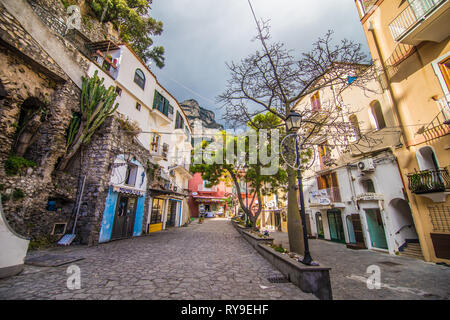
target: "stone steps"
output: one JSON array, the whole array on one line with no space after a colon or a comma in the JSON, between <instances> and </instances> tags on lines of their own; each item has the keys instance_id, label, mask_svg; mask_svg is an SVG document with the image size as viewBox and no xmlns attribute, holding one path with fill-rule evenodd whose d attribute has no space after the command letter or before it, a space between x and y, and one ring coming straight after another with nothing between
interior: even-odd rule
<instances>
[{"instance_id":1,"label":"stone steps","mask_svg":"<svg viewBox=\"0 0 450 320\"><path fill-rule=\"evenodd\" d=\"M418 259L423 260L425 260L424 259L421 248L419 243L408 243L407 245L401 253L400 251L400 255Z\"/></svg>"}]
</instances>

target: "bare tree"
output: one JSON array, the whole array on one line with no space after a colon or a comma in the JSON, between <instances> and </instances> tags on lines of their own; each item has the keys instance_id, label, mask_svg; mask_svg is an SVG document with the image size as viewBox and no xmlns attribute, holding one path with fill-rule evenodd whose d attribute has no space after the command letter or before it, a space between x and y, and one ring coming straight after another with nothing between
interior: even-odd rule
<instances>
[{"instance_id":1,"label":"bare tree","mask_svg":"<svg viewBox=\"0 0 450 320\"><path fill-rule=\"evenodd\" d=\"M294 110L302 116L302 126L299 131L302 136L301 148L306 149L322 143L325 138L331 135L335 138L327 145L348 147L349 141L355 141L355 131L347 120L341 94L350 85L365 89L368 82L374 79L374 70L367 62L367 57L360 45L348 40L343 40L336 44L333 43L333 32L329 31L315 42L309 52L303 53L296 59L291 50L286 49L282 43L270 41L270 28L266 21L258 21L253 12L258 31L256 39L261 45L261 51L257 51L239 62L226 63L231 75L225 91L218 98L226 110L224 120L236 126L246 123L251 123L254 116L261 113L269 112L275 115L284 123L289 115ZM288 181L288 232L291 251L304 254L304 238L297 194L296 170L287 165ZM333 93L333 99L328 100L318 111L311 107L305 98L317 91L329 88ZM296 154L290 150L288 154Z\"/></svg>"}]
</instances>

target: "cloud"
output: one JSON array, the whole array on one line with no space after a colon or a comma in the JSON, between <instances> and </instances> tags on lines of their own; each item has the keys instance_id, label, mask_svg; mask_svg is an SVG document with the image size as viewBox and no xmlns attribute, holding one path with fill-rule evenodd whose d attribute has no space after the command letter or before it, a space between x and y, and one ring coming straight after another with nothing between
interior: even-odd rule
<instances>
[{"instance_id":1,"label":"cloud","mask_svg":"<svg viewBox=\"0 0 450 320\"><path fill-rule=\"evenodd\" d=\"M155 44L164 46L166 50L166 66L161 71L155 66L151 67L162 84L180 101L192 98L198 100L201 106L216 111L216 118L220 119L223 111L214 102L216 97L223 91L229 76L225 62L238 61L258 49L258 43L250 41L256 35L256 27L247 0L153 0L151 16L164 22L164 33L155 39ZM367 53L367 45L354 2L350 0L321 0L317 1L301 0L252 0L258 18L270 19L273 40L285 43L288 48L292 49L298 54L309 50L312 43L330 29L335 30L335 40L346 38L362 43ZM199 94L194 96L193 91Z\"/></svg>"}]
</instances>

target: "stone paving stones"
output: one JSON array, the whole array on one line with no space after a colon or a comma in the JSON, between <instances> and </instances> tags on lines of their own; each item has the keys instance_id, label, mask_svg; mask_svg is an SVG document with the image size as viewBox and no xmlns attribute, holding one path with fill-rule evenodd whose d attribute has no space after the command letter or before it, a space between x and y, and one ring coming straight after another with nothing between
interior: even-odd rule
<instances>
[{"instance_id":1,"label":"stone paving stones","mask_svg":"<svg viewBox=\"0 0 450 320\"><path fill-rule=\"evenodd\" d=\"M24 272L17 276L0 280L0 299L112 299L116 300L133 299L230 299L234 300L251 299L316 299L313 295L304 293L292 283L272 284L267 279L268 275L281 275L244 240L243 240L227 219L208 219L202 224L192 223L189 227L173 229L137 238L112 242L92 247L78 246L56 248L30 253L29 258L37 257L49 254L64 256L83 256L84 260L73 262L81 269L81 290L69 290L66 285L68 277L67 268L70 264L57 267L38 267L26 265Z\"/></svg>"}]
</instances>

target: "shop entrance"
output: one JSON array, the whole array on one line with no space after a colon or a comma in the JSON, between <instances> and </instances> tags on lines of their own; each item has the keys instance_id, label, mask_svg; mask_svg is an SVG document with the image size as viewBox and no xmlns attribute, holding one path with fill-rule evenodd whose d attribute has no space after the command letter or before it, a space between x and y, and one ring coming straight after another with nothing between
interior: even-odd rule
<instances>
[{"instance_id":1,"label":"shop entrance","mask_svg":"<svg viewBox=\"0 0 450 320\"><path fill-rule=\"evenodd\" d=\"M372 247L382 249L388 249L383 222L382 220L381 213L379 209L365 209L370 238Z\"/></svg>"},{"instance_id":2,"label":"shop entrance","mask_svg":"<svg viewBox=\"0 0 450 320\"><path fill-rule=\"evenodd\" d=\"M118 203L116 208L114 222L111 238L111 240L121 239L126 238L132 237L135 219L136 211L137 198L123 195L120 195Z\"/></svg>"},{"instance_id":3,"label":"shop entrance","mask_svg":"<svg viewBox=\"0 0 450 320\"><path fill-rule=\"evenodd\" d=\"M340 210L334 209L332 209L327 211L328 220L330 233L331 240L334 241L338 242L345 243L345 238L342 219Z\"/></svg>"},{"instance_id":4,"label":"shop entrance","mask_svg":"<svg viewBox=\"0 0 450 320\"><path fill-rule=\"evenodd\" d=\"M177 211L177 201L171 200L169 200L169 207L166 225L168 227L175 227Z\"/></svg>"}]
</instances>

